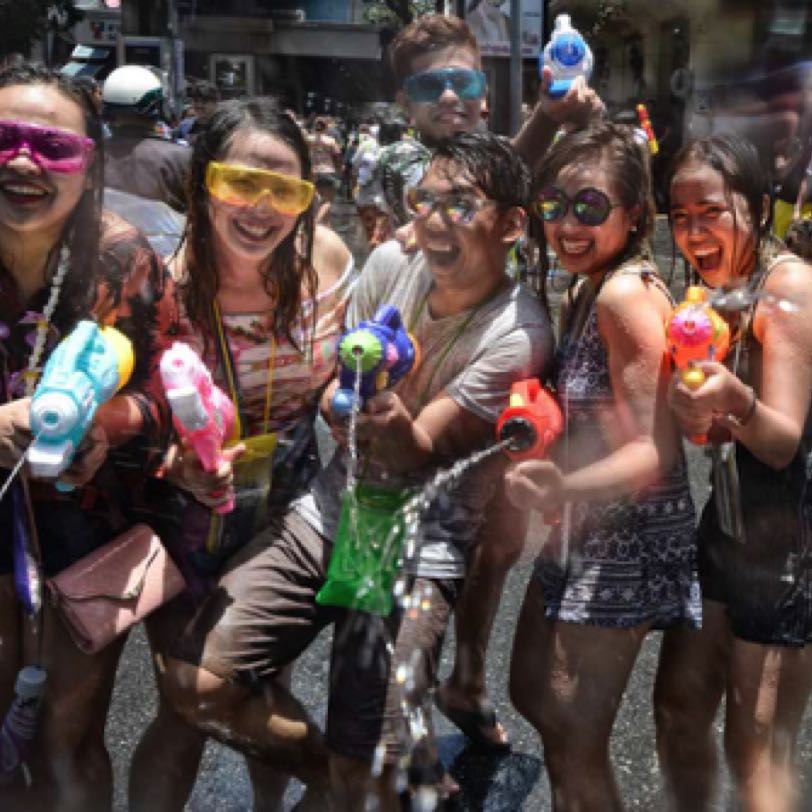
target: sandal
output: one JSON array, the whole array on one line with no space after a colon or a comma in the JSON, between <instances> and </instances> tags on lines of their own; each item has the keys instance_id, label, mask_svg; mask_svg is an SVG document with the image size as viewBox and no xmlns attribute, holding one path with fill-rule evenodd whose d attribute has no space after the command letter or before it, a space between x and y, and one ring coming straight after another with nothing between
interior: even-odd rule
<instances>
[{"instance_id":1,"label":"sandal","mask_svg":"<svg viewBox=\"0 0 812 812\"><path fill-rule=\"evenodd\" d=\"M434 702L439 711L458 727L461 732L466 736L475 747L493 753L506 753L510 751L511 745L509 741L500 741L492 735L498 732L499 728L495 709L490 702L476 710L469 710L449 705L442 698L440 693L436 692L434 696Z\"/></svg>"}]
</instances>

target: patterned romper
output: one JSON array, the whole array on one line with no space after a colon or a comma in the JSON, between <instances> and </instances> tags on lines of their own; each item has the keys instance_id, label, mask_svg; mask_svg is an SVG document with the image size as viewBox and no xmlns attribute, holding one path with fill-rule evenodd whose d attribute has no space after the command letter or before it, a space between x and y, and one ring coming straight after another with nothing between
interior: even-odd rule
<instances>
[{"instance_id":1,"label":"patterned romper","mask_svg":"<svg viewBox=\"0 0 812 812\"><path fill-rule=\"evenodd\" d=\"M655 628L663 628L685 622L693 628L701 623L701 605L698 579L694 505L691 498L684 455L681 450L671 470L662 480L633 496L604 502L571 504L568 555L561 559L562 524L555 527L537 562L535 574L542 581L547 617L570 622L623 629L649 623ZM567 471L569 460L578 460L577 468L610 454L612 426L617 423L606 348L598 332L597 310L593 300L580 336L564 335L556 357L554 380L568 427L559 445L559 464ZM617 272L650 274L652 270L636 265ZM662 284L656 274L651 274L651 283Z\"/></svg>"}]
</instances>

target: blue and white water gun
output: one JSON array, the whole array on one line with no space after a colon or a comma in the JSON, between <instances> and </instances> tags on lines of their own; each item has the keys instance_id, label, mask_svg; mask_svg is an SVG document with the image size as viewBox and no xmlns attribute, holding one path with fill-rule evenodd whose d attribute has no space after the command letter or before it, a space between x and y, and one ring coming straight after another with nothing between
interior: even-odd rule
<instances>
[{"instance_id":1,"label":"blue and white water gun","mask_svg":"<svg viewBox=\"0 0 812 812\"><path fill-rule=\"evenodd\" d=\"M83 439L91 426L98 407L109 399L129 381L134 365L133 347L129 339L113 327L102 327L90 320L82 320L56 347L45 366L41 379L33 395L30 410L30 425L34 440L26 456L33 477L55 479L69 467Z\"/></svg>"},{"instance_id":2,"label":"blue and white water gun","mask_svg":"<svg viewBox=\"0 0 812 812\"><path fill-rule=\"evenodd\" d=\"M591 50L582 35L572 27L569 14L561 14L556 17L552 36L539 58L539 72L545 65L552 70L552 81L547 91L548 95L553 98L561 98L566 94L574 80L579 76L583 76L588 82L593 66L593 56Z\"/></svg>"}]
</instances>

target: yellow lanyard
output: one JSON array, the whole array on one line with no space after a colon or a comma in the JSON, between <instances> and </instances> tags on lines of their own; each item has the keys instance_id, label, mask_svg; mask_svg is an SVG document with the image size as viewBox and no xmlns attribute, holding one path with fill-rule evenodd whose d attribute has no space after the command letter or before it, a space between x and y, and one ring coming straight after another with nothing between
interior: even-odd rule
<instances>
[{"instance_id":1,"label":"yellow lanyard","mask_svg":"<svg viewBox=\"0 0 812 812\"><path fill-rule=\"evenodd\" d=\"M224 329L218 304L215 299L213 303L213 310L223 364L230 395L235 407L235 411L237 415L235 433L239 437L243 437L243 431L239 390L232 356L227 336ZM268 429L273 388L273 375L275 367L277 344L275 336L271 333L271 344L268 362L264 409L263 414L263 434L268 434Z\"/></svg>"}]
</instances>

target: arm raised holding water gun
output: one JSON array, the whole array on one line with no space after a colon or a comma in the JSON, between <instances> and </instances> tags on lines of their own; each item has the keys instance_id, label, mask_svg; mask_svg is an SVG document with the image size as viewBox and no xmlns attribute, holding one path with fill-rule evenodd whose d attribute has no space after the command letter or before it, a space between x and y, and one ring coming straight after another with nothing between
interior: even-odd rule
<instances>
[{"instance_id":1,"label":"arm raised holding water gun","mask_svg":"<svg viewBox=\"0 0 812 812\"><path fill-rule=\"evenodd\" d=\"M28 453L28 463L33 477L52 479L59 477L69 468L90 430L100 406L108 402L129 381L134 365L132 345L125 335L114 328L101 326L91 320L84 320L57 346L47 363L30 404L30 427L34 439ZM63 480L58 487L70 489L73 483ZM106 455L106 442L100 442L103 447ZM94 449L94 455L98 455L100 449Z\"/></svg>"},{"instance_id":2,"label":"arm raised holding water gun","mask_svg":"<svg viewBox=\"0 0 812 812\"><path fill-rule=\"evenodd\" d=\"M186 448L194 453L180 455L177 448L170 450L170 467L177 465L187 470L176 478L201 501L212 507L219 513L228 513L234 508L231 462L242 450L241 445L224 451L223 446L236 435L238 436L236 411L232 402L213 382L209 371L196 352L183 342L175 342L161 357L160 374L172 414L174 424ZM188 467L201 469L210 476L202 477L189 473Z\"/></svg>"}]
</instances>

